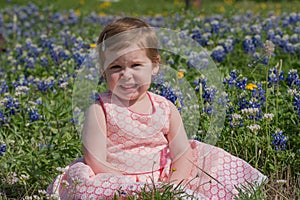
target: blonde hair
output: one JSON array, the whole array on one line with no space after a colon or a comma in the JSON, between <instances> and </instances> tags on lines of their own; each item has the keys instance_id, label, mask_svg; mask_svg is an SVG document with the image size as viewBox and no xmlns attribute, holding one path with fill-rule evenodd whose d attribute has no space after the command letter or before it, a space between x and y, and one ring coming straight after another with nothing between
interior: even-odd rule
<instances>
[{"instance_id":1,"label":"blonde hair","mask_svg":"<svg viewBox=\"0 0 300 200\"><path fill-rule=\"evenodd\" d=\"M123 18L119 19L108 25L104 29L100 34L97 43L99 50L100 65L101 65L103 71L105 56L105 51L108 49L114 51L127 48L131 45L135 44L141 49L145 49L147 57L154 63L159 63L158 56L159 56L158 49L158 43L156 35L154 29L150 25L139 19L136 18L126 17ZM111 38L111 40L108 39Z\"/></svg>"}]
</instances>

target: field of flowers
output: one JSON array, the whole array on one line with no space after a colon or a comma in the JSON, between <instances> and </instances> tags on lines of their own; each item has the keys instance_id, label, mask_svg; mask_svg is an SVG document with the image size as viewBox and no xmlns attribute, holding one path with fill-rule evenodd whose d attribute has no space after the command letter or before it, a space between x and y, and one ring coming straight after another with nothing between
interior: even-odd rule
<instances>
[{"instance_id":1,"label":"field of flowers","mask_svg":"<svg viewBox=\"0 0 300 200\"><path fill-rule=\"evenodd\" d=\"M214 14L203 16L191 13L185 14L180 12L170 15L141 15L140 17L155 27L162 27L181 31L184 36L193 38L205 49L222 74L223 93L218 95L218 89L208 84L209 79L190 65L197 57L182 59L176 55L166 56L165 62L177 72L177 79L184 79L189 82L197 96L200 120L198 129L191 137L202 141L208 131L211 118L214 114L213 103L217 101L226 108L224 127L219 132L216 145L245 160L268 176L268 182L250 196L241 196L241 199L297 199L300 195L300 83L300 12L280 12L275 11L262 15L248 11L228 15ZM80 136L76 128L79 120L73 113L72 100L74 83L81 66L89 52L94 48L97 37L103 26L119 16L92 12L84 14L77 10L56 10L49 6L41 7L31 3L21 6L8 6L0 9L0 31L4 39L0 39L0 199L39 199L46 198L44 193L47 186L59 172L59 167L63 167L82 155ZM179 93L170 84L166 87L159 88L160 93L175 103L179 109L189 110L194 108L186 107Z\"/></svg>"}]
</instances>

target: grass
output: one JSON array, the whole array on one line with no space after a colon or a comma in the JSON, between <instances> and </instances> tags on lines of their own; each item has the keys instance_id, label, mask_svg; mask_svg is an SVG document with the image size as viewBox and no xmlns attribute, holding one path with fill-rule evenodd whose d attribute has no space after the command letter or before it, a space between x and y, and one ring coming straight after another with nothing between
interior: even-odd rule
<instances>
[{"instance_id":1,"label":"grass","mask_svg":"<svg viewBox=\"0 0 300 200\"><path fill-rule=\"evenodd\" d=\"M108 3L100 0L80 0L74 1L66 0L68 1L54 0L50 3L47 1L32 0L33 3L42 8L46 5L50 5L54 11L71 9L75 10L79 9L84 15L92 12L105 14L118 15L140 16L147 15L153 16L158 15L167 16L185 12L185 4L183 0L155 0L151 1L131 0L127 0L113 1ZM285 12L299 12L300 6L296 1L252 1L240 0L241 1L230 0L224 1L216 0L210 1L203 1L200 9L191 6L189 12L193 13L193 15L200 15L202 16L216 14L220 14L231 15L237 13L243 13L247 11L251 11L256 14L266 15L271 11L277 14ZM8 1L2 0L0 2L0 7L2 8L15 5L26 5L28 2L21 0L11 0L9 4Z\"/></svg>"}]
</instances>

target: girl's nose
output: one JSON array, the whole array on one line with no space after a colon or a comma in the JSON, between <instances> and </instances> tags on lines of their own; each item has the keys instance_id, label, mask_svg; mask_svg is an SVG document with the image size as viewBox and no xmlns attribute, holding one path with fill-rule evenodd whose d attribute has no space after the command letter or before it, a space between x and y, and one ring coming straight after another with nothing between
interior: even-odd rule
<instances>
[{"instance_id":1,"label":"girl's nose","mask_svg":"<svg viewBox=\"0 0 300 200\"><path fill-rule=\"evenodd\" d=\"M126 80L130 79L132 76L132 72L130 68L126 67L125 67L123 71L122 78Z\"/></svg>"}]
</instances>

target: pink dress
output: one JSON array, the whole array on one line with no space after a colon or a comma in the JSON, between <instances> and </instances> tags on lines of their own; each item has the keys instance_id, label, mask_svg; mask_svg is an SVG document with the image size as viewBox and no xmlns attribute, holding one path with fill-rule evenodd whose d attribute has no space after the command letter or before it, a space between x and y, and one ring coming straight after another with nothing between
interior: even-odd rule
<instances>
[{"instance_id":1,"label":"pink dress","mask_svg":"<svg viewBox=\"0 0 300 200\"><path fill-rule=\"evenodd\" d=\"M172 172L171 165L171 158L166 137L168 133L170 121L170 110L168 101L165 98L149 92L148 93L153 106L153 112L150 114L139 114L134 112L127 108L111 103L111 92L101 93L101 104L104 110L107 123L107 162L117 169L122 172L122 175L107 173L100 173L95 175L91 168L80 159L69 165L62 174L58 176L48 188L48 194L56 194L62 199L112 199L115 195L120 196L139 192L148 182L150 186L153 180L158 185L162 182L166 182ZM228 153L222 149L197 141L191 140L190 144L193 154L193 160L194 166L190 174L190 181L186 184L185 189L188 193L192 193L198 199L232 199L239 193L234 187L240 187L249 183L259 185L267 178L243 160Z\"/></svg>"}]
</instances>

